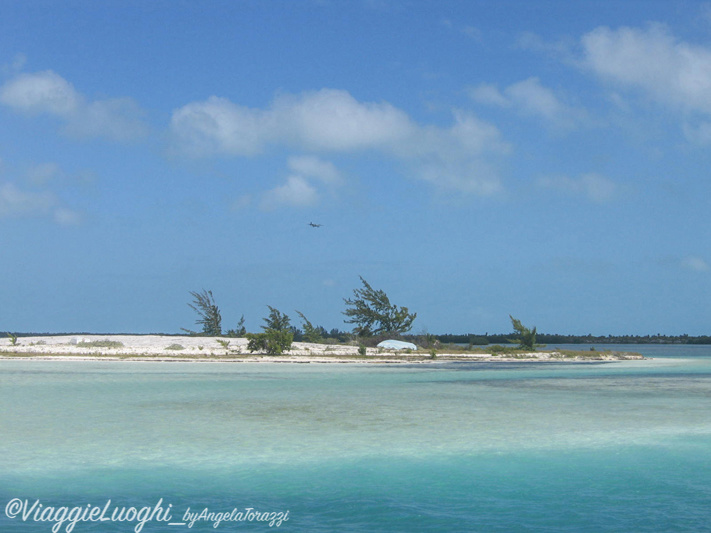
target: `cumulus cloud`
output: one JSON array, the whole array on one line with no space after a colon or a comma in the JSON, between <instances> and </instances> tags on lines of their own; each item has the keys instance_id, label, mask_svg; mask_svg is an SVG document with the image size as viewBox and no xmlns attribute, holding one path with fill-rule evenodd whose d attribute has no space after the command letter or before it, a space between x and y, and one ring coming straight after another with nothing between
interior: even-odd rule
<instances>
[{"instance_id":1,"label":"cumulus cloud","mask_svg":"<svg viewBox=\"0 0 711 533\"><path fill-rule=\"evenodd\" d=\"M299 175L312 178L327 184L337 184L341 183L345 180L342 175L335 166L330 162L326 161L314 156L294 156L289 158L288 163L289 169L293 172Z\"/></svg>"},{"instance_id":2,"label":"cumulus cloud","mask_svg":"<svg viewBox=\"0 0 711 533\"><path fill-rule=\"evenodd\" d=\"M496 85L484 84L471 88L469 92L471 98L480 103L506 108L512 108L525 115L539 117L554 125L562 127L571 127L584 118L584 113L563 102L551 89L543 86L538 78L532 77L508 86L501 91Z\"/></svg>"},{"instance_id":3,"label":"cumulus cloud","mask_svg":"<svg viewBox=\"0 0 711 533\"><path fill-rule=\"evenodd\" d=\"M312 207L318 203L324 192L333 193L334 189L346 181L333 163L311 155L293 156L288 159L288 168L290 172L284 184L264 193L260 207L264 210L273 210L281 206L298 207Z\"/></svg>"},{"instance_id":4,"label":"cumulus cloud","mask_svg":"<svg viewBox=\"0 0 711 533\"><path fill-rule=\"evenodd\" d=\"M583 36L581 42L583 49L583 65L602 78L621 86L637 89L657 101L688 111L711 113L711 48L694 45L677 40L663 24L652 24L643 29L627 27L616 29L600 27Z\"/></svg>"},{"instance_id":5,"label":"cumulus cloud","mask_svg":"<svg viewBox=\"0 0 711 533\"><path fill-rule=\"evenodd\" d=\"M318 193L315 187L304 178L300 176L289 176L284 184L269 191L263 196L261 207L265 210L272 210L284 205L298 207L310 207L316 205L318 198Z\"/></svg>"},{"instance_id":6,"label":"cumulus cloud","mask_svg":"<svg viewBox=\"0 0 711 533\"><path fill-rule=\"evenodd\" d=\"M590 173L577 178L565 176L545 177L538 180L538 184L541 188L556 190L569 194L584 197L591 201L598 203L603 203L611 200L618 194L618 186L611 180L605 177L595 173Z\"/></svg>"},{"instance_id":7,"label":"cumulus cloud","mask_svg":"<svg viewBox=\"0 0 711 533\"><path fill-rule=\"evenodd\" d=\"M34 73L23 73L16 76L0 87L0 103L17 111L33 115L45 114L57 117L64 122L66 133L78 137L102 137L114 140L127 141L142 137L147 131L142 119L142 112L136 103L127 98L89 101L77 91L72 84L51 70Z\"/></svg>"},{"instance_id":8,"label":"cumulus cloud","mask_svg":"<svg viewBox=\"0 0 711 533\"><path fill-rule=\"evenodd\" d=\"M0 218L49 217L61 225L73 225L80 222L80 215L72 210L62 206L59 200L51 191L30 191L21 189L11 182L0 183Z\"/></svg>"},{"instance_id":9,"label":"cumulus cloud","mask_svg":"<svg viewBox=\"0 0 711 533\"><path fill-rule=\"evenodd\" d=\"M386 102L360 102L346 91L329 89L295 95L279 95L266 109L256 109L238 105L226 99L213 96L202 102L193 102L174 111L171 122L171 131L179 152L198 157L219 155L236 156L253 156L277 147L284 147L318 153L352 154L367 151L375 151L405 162L416 177L433 182L442 187L488 194L501 189L493 158L507 152L509 148L495 127L469 114L455 112L453 125L448 128L418 125L406 113ZM303 169L291 168L301 180L291 180L291 189L301 185L302 196L307 197ZM300 163L291 161L292 166Z\"/></svg>"},{"instance_id":10,"label":"cumulus cloud","mask_svg":"<svg viewBox=\"0 0 711 533\"><path fill-rule=\"evenodd\" d=\"M217 154L249 156L262 152L271 144L284 144L308 150L329 151L348 151L370 148L397 141L408 134L412 126L406 114L387 104L359 103L346 91L325 89L320 91L306 93L298 96L282 95L276 98L270 108L263 110L239 106L226 99L213 96L202 102L194 102L174 111L171 122L171 130L183 149L187 148L191 154L198 156Z\"/></svg>"}]
</instances>

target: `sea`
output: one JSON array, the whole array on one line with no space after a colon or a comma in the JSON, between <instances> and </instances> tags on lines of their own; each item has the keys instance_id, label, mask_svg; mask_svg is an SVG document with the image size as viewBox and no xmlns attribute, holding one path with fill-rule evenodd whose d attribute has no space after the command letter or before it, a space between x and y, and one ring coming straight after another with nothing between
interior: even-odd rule
<instances>
[{"instance_id":1,"label":"sea","mask_svg":"<svg viewBox=\"0 0 711 533\"><path fill-rule=\"evenodd\" d=\"M646 360L580 363L572 362L436 362L429 364L307 364L0 361L0 533L116 532L177 533L184 531L401 532L711 532L711 346L627 345L597 347L638 351Z\"/></svg>"}]
</instances>

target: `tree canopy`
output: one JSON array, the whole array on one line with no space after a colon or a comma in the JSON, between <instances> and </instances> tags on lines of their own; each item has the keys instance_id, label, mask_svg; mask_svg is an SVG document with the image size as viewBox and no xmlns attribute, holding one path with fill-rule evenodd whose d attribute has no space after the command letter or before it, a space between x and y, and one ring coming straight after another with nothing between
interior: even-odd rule
<instances>
[{"instance_id":1,"label":"tree canopy","mask_svg":"<svg viewBox=\"0 0 711 533\"><path fill-rule=\"evenodd\" d=\"M519 335L519 346L520 348L533 350L535 348L536 338L536 330L535 326L532 331L528 328L522 325L521 321L515 318L510 315L514 331Z\"/></svg>"},{"instance_id":2,"label":"tree canopy","mask_svg":"<svg viewBox=\"0 0 711 533\"><path fill-rule=\"evenodd\" d=\"M193 302L188 305L199 314L199 318L196 323L202 325L204 335L211 336L218 336L222 335L221 326L222 317L220 311L215 302L212 291L204 289L200 292L191 291L190 293L193 297ZM195 332L182 328L192 334L196 334Z\"/></svg>"},{"instance_id":3,"label":"tree canopy","mask_svg":"<svg viewBox=\"0 0 711 533\"><path fill-rule=\"evenodd\" d=\"M359 277L364 287L355 289L353 298L344 299L347 309L342 313L348 317L344 322L354 324L354 333L361 336L368 336L389 333L403 333L409 331L416 317L416 313L409 313L408 307L399 307L390 303L389 298L383 290L376 290L361 276Z\"/></svg>"}]
</instances>

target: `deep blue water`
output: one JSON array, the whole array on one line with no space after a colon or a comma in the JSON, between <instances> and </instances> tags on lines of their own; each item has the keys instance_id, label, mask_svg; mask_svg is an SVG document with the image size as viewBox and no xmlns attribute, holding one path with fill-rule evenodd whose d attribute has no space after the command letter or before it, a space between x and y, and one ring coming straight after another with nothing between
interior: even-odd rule
<instances>
[{"instance_id":1,"label":"deep blue water","mask_svg":"<svg viewBox=\"0 0 711 533\"><path fill-rule=\"evenodd\" d=\"M178 523L186 510L220 512L253 508L261 512L290 512L279 531L456 531L615 532L711 531L711 347L632 347L655 359L612 363L446 363L430 365L307 365L0 362L0 532L50 532L54 523L6 517L7 505L17 498L53 507L128 507L153 507L161 499ZM214 529L212 523L196 522L190 531L262 531L272 529L266 522L224 522ZM74 532L134 532L136 522L77 522ZM145 532L188 531L188 527L152 521L144 525Z\"/></svg>"}]
</instances>

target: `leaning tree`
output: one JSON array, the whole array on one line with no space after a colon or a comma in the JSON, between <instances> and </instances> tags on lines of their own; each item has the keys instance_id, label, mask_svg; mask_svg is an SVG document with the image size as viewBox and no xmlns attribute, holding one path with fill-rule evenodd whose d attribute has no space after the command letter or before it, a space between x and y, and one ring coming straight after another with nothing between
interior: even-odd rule
<instances>
[{"instance_id":1,"label":"leaning tree","mask_svg":"<svg viewBox=\"0 0 711 533\"><path fill-rule=\"evenodd\" d=\"M199 318L196 323L202 325L202 334L209 336L222 336L221 325L221 313L215 302L212 291L204 289L200 292L191 291L190 293L193 297L193 302L188 304L190 307L198 313ZM182 328L183 330L193 334L198 333Z\"/></svg>"},{"instance_id":2,"label":"leaning tree","mask_svg":"<svg viewBox=\"0 0 711 533\"><path fill-rule=\"evenodd\" d=\"M354 333L361 336L402 333L409 331L416 317L416 313L409 313L408 307L399 307L390 303L389 298L383 290L376 290L361 276L359 277L364 287L355 289L353 298L344 299L347 309L342 313L348 317L344 322L354 324Z\"/></svg>"}]
</instances>

